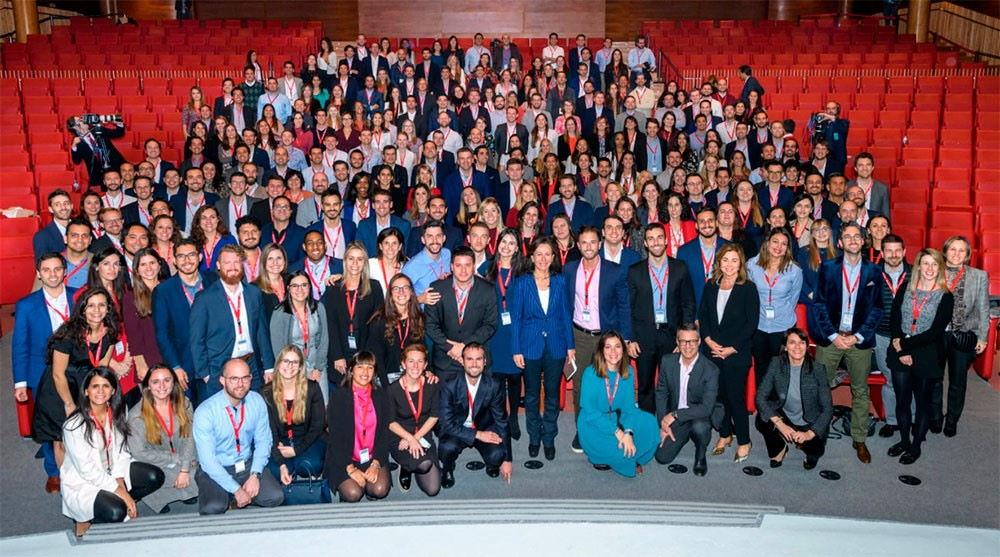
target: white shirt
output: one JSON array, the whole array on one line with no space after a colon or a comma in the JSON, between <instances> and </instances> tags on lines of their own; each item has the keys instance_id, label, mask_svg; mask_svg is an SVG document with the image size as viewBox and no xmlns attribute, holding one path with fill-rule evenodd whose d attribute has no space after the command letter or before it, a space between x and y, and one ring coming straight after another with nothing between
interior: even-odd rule
<instances>
[{"instance_id":1,"label":"white shirt","mask_svg":"<svg viewBox=\"0 0 1000 557\"><path fill-rule=\"evenodd\" d=\"M224 284L224 293L231 303L230 309L235 339L231 358L241 357L254 351L251 338L247 307L242 284L238 284L234 295L230 291ZM239 317L237 320L234 308L239 311Z\"/></svg>"},{"instance_id":2,"label":"white shirt","mask_svg":"<svg viewBox=\"0 0 1000 557\"><path fill-rule=\"evenodd\" d=\"M550 295L550 289L539 289L538 292L541 305L544 313L547 314L549 305Z\"/></svg>"},{"instance_id":3,"label":"white shirt","mask_svg":"<svg viewBox=\"0 0 1000 557\"><path fill-rule=\"evenodd\" d=\"M721 323L725 309L729 299L732 292L732 289L725 290L720 288L718 294L716 307L717 311L717 320Z\"/></svg>"},{"instance_id":4,"label":"white shirt","mask_svg":"<svg viewBox=\"0 0 1000 557\"><path fill-rule=\"evenodd\" d=\"M688 402L687 398L688 384L693 368L698 359L698 355L696 355L689 365L685 365L682 356L679 360L680 366L679 386L678 409L684 409L688 408Z\"/></svg>"},{"instance_id":5,"label":"white shirt","mask_svg":"<svg viewBox=\"0 0 1000 557\"><path fill-rule=\"evenodd\" d=\"M61 293L55 297L50 297L48 293L43 290L43 294L50 323L53 332L57 330L65 321L63 316L68 318L70 314L67 295L65 288L62 288ZM14 388L25 388L28 386L26 381L15 383ZM22 316L23 319L28 319L32 316ZM62 317L58 312L63 312Z\"/></svg>"},{"instance_id":6,"label":"white shirt","mask_svg":"<svg viewBox=\"0 0 1000 557\"><path fill-rule=\"evenodd\" d=\"M543 48L543 59L551 59L552 61L547 63L547 65L554 65L557 58L565 55L564 49L560 46L556 45L554 46L550 45Z\"/></svg>"},{"instance_id":7,"label":"white shirt","mask_svg":"<svg viewBox=\"0 0 1000 557\"><path fill-rule=\"evenodd\" d=\"M474 384L469 382L467 375L465 378L469 394L472 400L475 400L481 382L481 378ZM473 427L473 411L474 409L472 404L470 404L469 413L465 422L463 425L466 427Z\"/></svg>"}]
</instances>

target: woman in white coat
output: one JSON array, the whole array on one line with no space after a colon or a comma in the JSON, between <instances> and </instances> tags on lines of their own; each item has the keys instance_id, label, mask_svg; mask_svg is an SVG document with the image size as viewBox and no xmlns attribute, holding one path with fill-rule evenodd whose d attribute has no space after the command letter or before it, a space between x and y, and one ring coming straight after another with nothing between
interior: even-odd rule
<instances>
[{"instance_id":1,"label":"woman in white coat","mask_svg":"<svg viewBox=\"0 0 1000 557\"><path fill-rule=\"evenodd\" d=\"M164 481L164 472L152 465L133 461L127 447L129 429L126 420L126 411L114 372L106 367L98 367L89 372L84 379L78 398L77 409L67 419L62 430L66 454L60 470L63 513L76 522L75 534L80 537L87 531L92 523L107 523L120 522L137 516L136 501L160 488Z\"/></svg>"}]
</instances>

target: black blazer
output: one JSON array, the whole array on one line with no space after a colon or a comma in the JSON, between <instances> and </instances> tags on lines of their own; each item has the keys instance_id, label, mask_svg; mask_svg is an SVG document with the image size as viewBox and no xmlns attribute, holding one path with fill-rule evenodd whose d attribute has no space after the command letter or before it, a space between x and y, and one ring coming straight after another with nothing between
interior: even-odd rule
<instances>
[{"instance_id":1,"label":"black blazer","mask_svg":"<svg viewBox=\"0 0 1000 557\"><path fill-rule=\"evenodd\" d=\"M71 158L74 164L84 163L88 171L90 185L99 185L103 183L103 173L105 168L116 170L126 161L111 140L120 138L125 135L125 128L122 124L114 126L100 126L100 132L95 136L95 141L105 153L106 161L95 156L94 150L87 141L83 140L71 151Z\"/></svg>"},{"instance_id":2,"label":"black blazer","mask_svg":"<svg viewBox=\"0 0 1000 557\"><path fill-rule=\"evenodd\" d=\"M681 423L698 420L710 420L717 400L719 370L709 359L700 355L695 362L687 384L687 408L679 410L680 376L680 353L671 353L663 356L660 363L658 379L655 389L656 411L658 424L670 412L676 412L676 422Z\"/></svg>"},{"instance_id":3,"label":"black blazer","mask_svg":"<svg viewBox=\"0 0 1000 557\"><path fill-rule=\"evenodd\" d=\"M502 155L507 154L508 148L508 134L509 126L506 121L497 126L494 134L495 150L498 155ZM520 138L522 146L527 146L529 135L526 127L519 123L515 125L515 135Z\"/></svg>"},{"instance_id":4,"label":"black blazer","mask_svg":"<svg viewBox=\"0 0 1000 557\"><path fill-rule=\"evenodd\" d=\"M287 446L293 445L297 455L301 455L307 450L318 440L326 436L326 411L320 386L314 381L307 379L306 413L304 424L294 424L289 428L285 420L286 415L284 405L279 409L275 404L273 394L273 382L263 387L261 393L268 409L269 419L273 440L271 458L278 465L284 464L285 459L277 448L279 442ZM290 428L293 433L292 439L288 440L288 432ZM314 470L313 474L318 474L320 470Z\"/></svg>"},{"instance_id":5,"label":"black blazer","mask_svg":"<svg viewBox=\"0 0 1000 557\"><path fill-rule=\"evenodd\" d=\"M632 305L632 324L633 334L641 345L651 346L655 339L655 318L653 308L653 292L647 259L643 259L629 268L628 275L628 283L630 298ZM696 312L693 289L687 266L681 261L668 256L667 313L668 324L674 329L681 324L694 322Z\"/></svg>"},{"instance_id":6,"label":"black blazer","mask_svg":"<svg viewBox=\"0 0 1000 557\"><path fill-rule=\"evenodd\" d=\"M343 279L326 289L321 299L322 304L326 308L330 339L328 354L328 375L331 382L339 383L343 375L334 368L334 361L341 359L349 359L357 352L368 348L371 331L368 322L375 311L384 304L384 296L380 285L376 280L369 279L371 291L367 297L357 297L353 321L349 317ZM350 349L348 339L351 323L353 323L353 334L356 340L357 349Z\"/></svg>"},{"instance_id":7,"label":"black blazer","mask_svg":"<svg viewBox=\"0 0 1000 557\"><path fill-rule=\"evenodd\" d=\"M255 124L257 120L256 115L256 109L244 103L242 109L245 127L249 127L255 129ZM221 113L231 124L233 121L233 116L236 105L231 103L229 106L225 107Z\"/></svg>"},{"instance_id":8,"label":"black blazer","mask_svg":"<svg viewBox=\"0 0 1000 557\"><path fill-rule=\"evenodd\" d=\"M442 439L447 436L458 439L466 446L473 446L476 431L491 431L501 436L506 454L504 461L512 461L512 449L509 431L504 388L500 382L491 375L483 373L480 377L480 382L473 403L473 420L476 430L463 426L469 413L468 390L464 373L441 384L439 399L439 434Z\"/></svg>"},{"instance_id":9,"label":"black blazer","mask_svg":"<svg viewBox=\"0 0 1000 557\"><path fill-rule=\"evenodd\" d=\"M372 318L368 326L368 338L367 349L375 355L376 361L376 371L383 388L387 388L390 384L388 373L397 373L401 372L402 354L402 348L410 344L424 344L424 335L417 337L412 326L401 346L398 328L391 331L390 340L385 339L386 323L384 318L378 316ZM402 328L405 334L407 330L404 324Z\"/></svg>"},{"instance_id":10,"label":"black blazer","mask_svg":"<svg viewBox=\"0 0 1000 557\"><path fill-rule=\"evenodd\" d=\"M735 284L726 305L721 323L717 314L717 304L720 285L714 281L706 282L698 314L698 318L702 338L708 337L725 347L734 347L737 353L724 360L749 367L751 359L751 339L758 326L759 314L759 295L755 284L749 279L742 284ZM704 355L710 357L711 352L707 345L702 343L702 351Z\"/></svg>"},{"instance_id":11,"label":"black blazer","mask_svg":"<svg viewBox=\"0 0 1000 557\"><path fill-rule=\"evenodd\" d=\"M800 380L800 395L802 406L803 418L818 437L822 439L826 437L833 412L832 397L824 365L807 357L802 369ZM784 406L789 388L790 376L790 365L786 356L773 359L757 390L755 403L761 420L768 421L776 415Z\"/></svg>"},{"instance_id":12,"label":"black blazer","mask_svg":"<svg viewBox=\"0 0 1000 557\"><path fill-rule=\"evenodd\" d=\"M493 285L480 277L475 277L474 282L469 294L462 325L458 324L458 308L453 286L453 279L449 277L432 283L430 287L443 296L437 304L425 306L427 336L433 341L432 369L446 381L464 373L462 366L447 355L450 345L447 340L451 340L467 343L475 341L486 345L495 332L498 321L497 299Z\"/></svg>"},{"instance_id":13,"label":"black blazer","mask_svg":"<svg viewBox=\"0 0 1000 557\"><path fill-rule=\"evenodd\" d=\"M329 438L325 460L325 475L331 486L337 486L348 478L346 467L352 463L355 438L354 400L352 386L331 390L327 413L327 421L329 425ZM377 460L384 469L388 470L388 457L391 433L388 428L391 418L388 396L383 389L372 387L372 400L376 415L377 423L372 459Z\"/></svg>"},{"instance_id":14,"label":"black blazer","mask_svg":"<svg viewBox=\"0 0 1000 557\"><path fill-rule=\"evenodd\" d=\"M905 296L912 296L908 288L901 288L893 300L890 316L890 335L892 339L901 339L902 351L897 352L890 342L888 351L887 362L891 370L904 373L909 372L922 378L942 378L946 354L945 331L952 318L954 306L954 298L952 293L946 291L942 296L930 328L926 331L907 337L912 316L908 314L904 317L901 309ZM899 356L910 355L914 364L908 367L899 363ZM902 330L905 322L907 331Z\"/></svg>"}]
</instances>

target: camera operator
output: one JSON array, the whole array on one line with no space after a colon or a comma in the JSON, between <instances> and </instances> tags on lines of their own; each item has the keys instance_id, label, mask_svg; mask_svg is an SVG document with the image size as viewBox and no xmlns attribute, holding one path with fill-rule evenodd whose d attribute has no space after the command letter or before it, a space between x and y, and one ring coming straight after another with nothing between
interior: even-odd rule
<instances>
[{"instance_id":1,"label":"camera operator","mask_svg":"<svg viewBox=\"0 0 1000 557\"><path fill-rule=\"evenodd\" d=\"M94 186L101 186L104 172L111 169L118 169L125 160L111 140L125 136L125 126L119 115L110 116L86 114L69 118L66 126L75 134L71 147L71 156L74 164L85 163L89 176L89 185Z\"/></svg>"},{"instance_id":2,"label":"camera operator","mask_svg":"<svg viewBox=\"0 0 1000 557\"><path fill-rule=\"evenodd\" d=\"M839 118L841 107L839 103L832 101L826 103L824 112L815 113L809 121L809 127L813 144L822 139L826 140L829 151L829 159L828 166L830 172L843 173L847 160L847 138L850 124L848 120Z\"/></svg>"}]
</instances>

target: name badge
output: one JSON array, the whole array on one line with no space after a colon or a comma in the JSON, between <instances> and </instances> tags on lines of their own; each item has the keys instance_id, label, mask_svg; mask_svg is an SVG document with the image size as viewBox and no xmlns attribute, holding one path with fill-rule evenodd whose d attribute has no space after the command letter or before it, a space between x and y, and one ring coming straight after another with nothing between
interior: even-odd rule
<instances>
[{"instance_id":1,"label":"name badge","mask_svg":"<svg viewBox=\"0 0 1000 557\"><path fill-rule=\"evenodd\" d=\"M586 309L582 311L581 319L585 322L589 322L590 320L591 315L589 311L589 310Z\"/></svg>"},{"instance_id":2,"label":"name badge","mask_svg":"<svg viewBox=\"0 0 1000 557\"><path fill-rule=\"evenodd\" d=\"M243 353L243 354L248 353L252 351L250 345L249 339L245 337L240 337L242 338L237 339L237 346L238 352Z\"/></svg>"},{"instance_id":3,"label":"name badge","mask_svg":"<svg viewBox=\"0 0 1000 557\"><path fill-rule=\"evenodd\" d=\"M366 448L362 448L359 453L359 461L361 464L365 464L370 461L370 451Z\"/></svg>"},{"instance_id":4,"label":"name badge","mask_svg":"<svg viewBox=\"0 0 1000 557\"><path fill-rule=\"evenodd\" d=\"M357 350L357 341L355 336L353 335L348 335L347 340L349 349L353 350Z\"/></svg>"},{"instance_id":5,"label":"name badge","mask_svg":"<svg viewBox=\"0 0 1000 557\"><path fill-rule=\"evenodd\" d=\"M114 350L115 354L119 354L124 355L126 351L124 343L120 340L114 345Z\"/></svg>"},{"instance_id":6,"label":"name badge","mask_svg":"<svg viewBox=\"0 0 1000 557\"><path fill-rule=\"evenodd\" d=\"M242 460L237 460L234 465L235 471L238 474L242 473L246 471L246 461Z\"/></svg>"},{"instance_id":7,"label":"name badge","mask_svg":"<svg viewBox=\"0 0 1000 557\"><path fill-rule=\"evenodd\" d=\"M841 319L840 326L841 330L849 331L853 325L853 312L846 312L842 314Z\"/></svg>"},{"instance_id":8,"label":"name badge","mask_svg":"<svg viewBox=\"0 0 1000 557\"><path fill-rule=\"evenodd\" d=\"M470 428L474 427L473 426L473 421L470 419L466 419L463 423L463 427Z\"/></svg>"},{"instance_id":9,"label":"name badge","mask_svg":"<svg viewBox=\"0 0 1000 557\"><path fill-rule=\"evenodd\" d=\"M510 313L505 311L501 313L501 321L502 325L507 326L511 325L512 321Z\"/></svg>"},{"instance_id":10,"label":"name badge","mask_svg":"<svg viewBox=\"0 0 1000 557\"><path fill-rule=\"evenodd\" d=\"M425 449L430 449L431 445L424 437L420 437L419 442L420 446Z\"/></svg>"},{"instance_id":11,"label":"name badge","mask_svg":"<svg viewBox=\"0 0 1000 557\"><path fill-rule=\"evenodd\" d=\"M763 307L765 318L768 319L774 319L775 317L775 308L772 306L765 306Z\"/></svg>"},{"instance_id":12,"label":"name badge","mask_svg":"<svg viewBox=\"0 0 1000 557\"><path fill-rule=\"evenodd\" d=\"M655 323L660 324L666 323L667 319L665 310L655 310Z\"/></svg>"},{"instance_id":13,"label":"name badge","mask_svg":"<svg viewBox=\"0 0 1000 557\"><path fill-rule=\"evenodd\" d=\"M402 373L400 372L394 372L390 373L387 373L387 377L389 384L395 383L401 377Z\"/></svg>"},{"instance_id":14,"label":"name badge","mask_svg":"<svg viewBox=\"0 0 1000 557\"><path fill-rule=\"evenodd\" d=\"M833 137L835 141L840 139L840 135L839 132L834 132Z\"/></svg>"}]
</instances>

